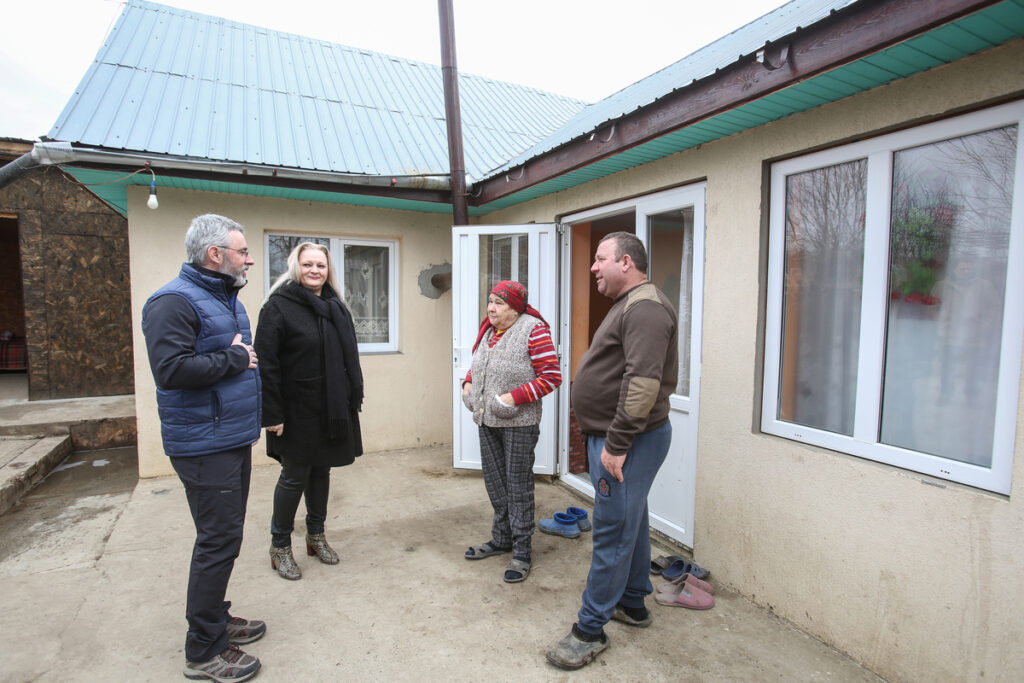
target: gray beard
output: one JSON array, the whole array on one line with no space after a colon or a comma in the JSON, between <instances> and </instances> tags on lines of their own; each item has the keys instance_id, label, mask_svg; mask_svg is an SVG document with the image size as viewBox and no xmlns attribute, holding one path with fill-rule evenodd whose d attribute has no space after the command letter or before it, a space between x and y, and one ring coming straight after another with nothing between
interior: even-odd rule
<instances>
[{"instance_id":1,"label":"gray beard","mask_svg":"<svg viewBox=\"0 0 1024 683\"><path fill-rule=\"evenodd\" d=\"M244 287L247 283L244 270L236 274L232 272L230 267L226 264L222 264L218 269L218 272L234 277L234 286L238 288Z\"/></svg>"}]
</instances>

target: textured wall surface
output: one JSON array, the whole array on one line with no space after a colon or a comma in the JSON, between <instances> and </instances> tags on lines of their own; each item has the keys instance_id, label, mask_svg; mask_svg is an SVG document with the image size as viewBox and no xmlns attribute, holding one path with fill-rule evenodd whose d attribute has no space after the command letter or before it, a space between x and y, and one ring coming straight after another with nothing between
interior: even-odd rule
<instances>
[{"instance_id":1,"label":"textured wall surface","mask_svg":"<svg viewBox=\"0 0 1024 683\"><path fill-rule=\"evenodd\" d=\"M487 216L486 223L498 225L545 221L674 185L706 181L706 247L694 538L694 553L718 581L892 681L1024 681L1024 650L1006 645L1024 640L1024 548L1020 541L1024 514L1024 380L1018 388L1017 429L1012 493L1002 496L766 434L759 430L763 299L767 161L889 130L900 125L1023 96L1024 90L1024 41L1017 40L1000 48L731 137Z\"/></svg>"},{"instance_id":2,"label":"textured wall surface","mask_svg":"<svg viewBox=\"0 0 1024 683\"><path fill-rule=\"evenodd\" d=\"M134 317L136 405L140 477L174 474L168 459L163 453L154 384L141 327L141 309L149 296L178 273L185 254L183 239L192 218L201 213L219 213L238 221L245 228L248 247L256 264L248 272L249 282L238 295L255 325L266 295L266 233L398 240L397 276L398 352L362 354L360 359L365 385L365 399L360 417L364 449L366 453L452 442L452 353L451 320L452 302L450 290L434 298L420 290L419 273L451 259L451 219L448 215L378 209L167 188L161 191L159 211L146 209L146 187L128 187L128 213L130 220L132 313ZM265 438L253 450L255 463L278 465L265 456Z\"/></svg>"},{"instance_id":3,"label":"textured wall surface","mask_svg":"<svg viewBox=\"0 0 1024 683\"><path fill-rule=\"evenodd\" d=\"M34 400L125 394L134 392L130 303L127 220L55 167L34 170L0 191L0 213L16 216L20 241L22 279L29 364L29 399Z\"/></svg>"}]
</instances>

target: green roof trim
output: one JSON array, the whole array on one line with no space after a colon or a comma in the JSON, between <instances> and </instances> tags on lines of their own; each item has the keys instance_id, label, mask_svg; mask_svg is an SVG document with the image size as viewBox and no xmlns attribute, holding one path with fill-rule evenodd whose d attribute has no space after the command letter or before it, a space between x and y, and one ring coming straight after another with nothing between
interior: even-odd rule
<instances>
[{"instance_id":1,"label":"green roof trim","mask_svg":"<svg viewBox=\"0 0 1024 683\"><path fill-rule=\"evenodd\" d=\"M219 181L212 181L161 175L157 173L156 180L158 192L162 188L169 187L179 189L276 198L303 201L308 201L430 213L451 213L450 204L445 204L389 197L288 188ZM65 170L122 215L127 215L127 185L149 186L151 178L148 174L139 174L124 179L124 173L63 166ZM482 215L486 211L471 208L470 215Z\"/></svg>"},{"instance_id":2,"label":"green roof trim","mask_svg":"<svg viewBox=\"0 0 1024 683\"><path fill-rule=\"evenodd\" d=\"M590 165L489 203L485 208L487 213L566 189L637 166L798 113L857 94L968 56L1024 35L1024 0L1007 0L1001 3L899 44L757 100L699 122Z\"/></svg>"}]
</instances>

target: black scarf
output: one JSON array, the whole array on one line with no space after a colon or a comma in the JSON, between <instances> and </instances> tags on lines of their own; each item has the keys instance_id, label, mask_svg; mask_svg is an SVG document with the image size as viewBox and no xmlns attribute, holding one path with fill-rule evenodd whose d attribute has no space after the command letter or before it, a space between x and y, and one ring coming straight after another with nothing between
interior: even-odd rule
<instances>
[{"instance_id":1,"label":"black scarf","mask_svg":"<svg viewBox=\"0 0 1024 683\"><path fill-rule=\"evenodd\" d=\"M321 343L321 359L325 381L325 391L324 404L326 408L327 432L332 440L345 436L350 430L350 410L360 411L364 395L363 381L353 320L349 311L341 302L336 293L329 285L325 284L320 297L298 284L293 284L291 289L302 293L303 299L316 315Z\"/></svg>"}]
</instances>

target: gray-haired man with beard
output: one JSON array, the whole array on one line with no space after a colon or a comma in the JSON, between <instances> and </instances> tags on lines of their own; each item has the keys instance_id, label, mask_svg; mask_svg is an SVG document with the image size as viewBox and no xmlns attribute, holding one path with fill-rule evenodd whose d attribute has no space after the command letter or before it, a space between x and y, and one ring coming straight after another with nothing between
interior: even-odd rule
<instances>
[{"instance_id":1,"label":"gray-haired man with beard","mask_svg":"<svg viewBox=\"0 0 1024 683\"><path fill-rule=\"evenodd\" d=\"M188 586L184 676L219 681L244 681L258 673L260 661L236 647L259 639L266 631L265 623L231 616L224 598L233 567L241 546L251 470L251 446L259 439L261 389L249 320L237 295L252 264L242 226L223 216L208 214L194 218L184 238L189 260L183 264L177 277L153 294L144 306L142 326L155 383L164 449L184 486L196 530Z\"/></svg>"}]
</instances>

